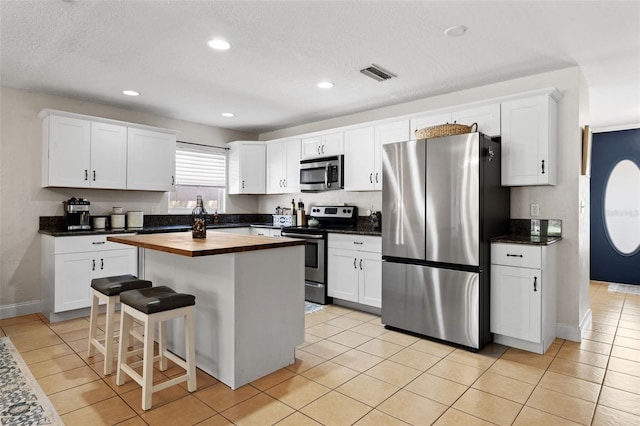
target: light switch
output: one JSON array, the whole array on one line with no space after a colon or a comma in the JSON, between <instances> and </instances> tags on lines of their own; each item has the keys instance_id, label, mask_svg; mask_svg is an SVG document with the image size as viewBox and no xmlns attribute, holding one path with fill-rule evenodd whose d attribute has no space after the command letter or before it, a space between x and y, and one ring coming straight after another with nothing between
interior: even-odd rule
<instances>
[{"instance_id":1,"label":"light switch","mask_svg":"<svg viewBox=\"0 0 640 426\"><path fill-rule=\"evenodd\" d=\"M531 203L533 204L530 204L530 216L533 217L539 217L540 215L540 205L535 203Z\"/></svg>"}]
</instances>

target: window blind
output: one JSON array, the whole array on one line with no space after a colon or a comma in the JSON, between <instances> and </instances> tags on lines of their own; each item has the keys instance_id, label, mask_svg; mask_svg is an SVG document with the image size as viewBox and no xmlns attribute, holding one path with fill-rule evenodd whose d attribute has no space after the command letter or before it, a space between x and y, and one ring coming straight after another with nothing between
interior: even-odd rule
<instances>
[{"instance_id":1,"label":"window blind","mask_svg":"<svg viewBox=\"0 0 640 426\"><path fill-rule=\"evenodd\" d=\"M201 145L183 142L177 142L176 147L176 185L181 186L199 186L225 188L226 166L226 149L224 148Z\"/></svg>"}]
</instances>

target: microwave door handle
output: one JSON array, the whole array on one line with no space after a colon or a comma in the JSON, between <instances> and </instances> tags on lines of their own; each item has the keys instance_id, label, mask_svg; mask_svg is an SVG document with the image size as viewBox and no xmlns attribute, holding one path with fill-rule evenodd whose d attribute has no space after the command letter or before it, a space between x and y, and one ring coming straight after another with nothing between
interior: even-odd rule
<instances>
[{"instance_id":1,"label":"microwave door handle","mask_svg":"<svg viewBox=\"0 0 640 426\"><path fill-rule=\"evenodd\" d=\"M327 163L325 166L325 186L328 188L332 187L331 186L331 182L329 182L329 175L330 163Z\"/></svg>"}]
</instances>

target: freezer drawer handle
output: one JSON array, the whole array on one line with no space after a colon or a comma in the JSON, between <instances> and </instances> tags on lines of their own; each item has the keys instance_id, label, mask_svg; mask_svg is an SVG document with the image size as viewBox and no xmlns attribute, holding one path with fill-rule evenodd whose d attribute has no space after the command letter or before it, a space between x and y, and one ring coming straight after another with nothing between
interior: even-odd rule
<instances>
[{"instance_id":1,"label":"freezer drawer handle","mask_svg":"<svg viewBox=\"0 0 640 426\"><path fill-rule=\"evenodd\" d=\"M534 292L537 292L537 277L534 277L534 281L533 285L534 289Z\"/></svg>"},{"instance_id":2,"label":"freezer drawer handle","mask_svg":"<svg viewBox=\"0 0 640 426\"><path fill-rule=\"evenodd\" d=\"M521 254L507 254L507 257L518 257L522 258L524 256Z\"/></svg>"}]
</instances>

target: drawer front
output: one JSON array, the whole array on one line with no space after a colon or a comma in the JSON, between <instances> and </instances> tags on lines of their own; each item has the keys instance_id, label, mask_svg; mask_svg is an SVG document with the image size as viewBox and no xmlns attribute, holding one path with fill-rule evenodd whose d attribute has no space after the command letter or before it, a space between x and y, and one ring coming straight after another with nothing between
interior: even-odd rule
<instances>
[{"instance_id":1,"label":"drawer front","mask_svg":"<svg viewBox=\"0 0 640 426\"><path fill-rule=\"evenodd\" d=\"M120 236L135 235L131 233L126 234L118 234L82 236L56 237L55 240L55 254L74 253L93 251L113 250L131 247L123 244L107 241L107 236Z\"/></svg>"},{"instance_id":2,"label":"drawer front","mask_svg":"<svg viewBox=\"0 0 640 426\"><path fill-rule=\"evenodd\" d=\"M521 244L511 244L495 243L491 245L491 264L510 266L532 268L541 268L541 255L542 247L538 246L525 245Z\"/></svg>"},{"instance_id":3,"label":"drawer front","mask_svg":"<svg viewBox=\"0 0 640 426\"><path fill-rule=\"evenodd\" d=\"M334 234L330 233L328 237L328 247L333 248L365 251L372 252L381 253L381 237L375 236L344 234Z\"/></svg>"}]
</instances>

